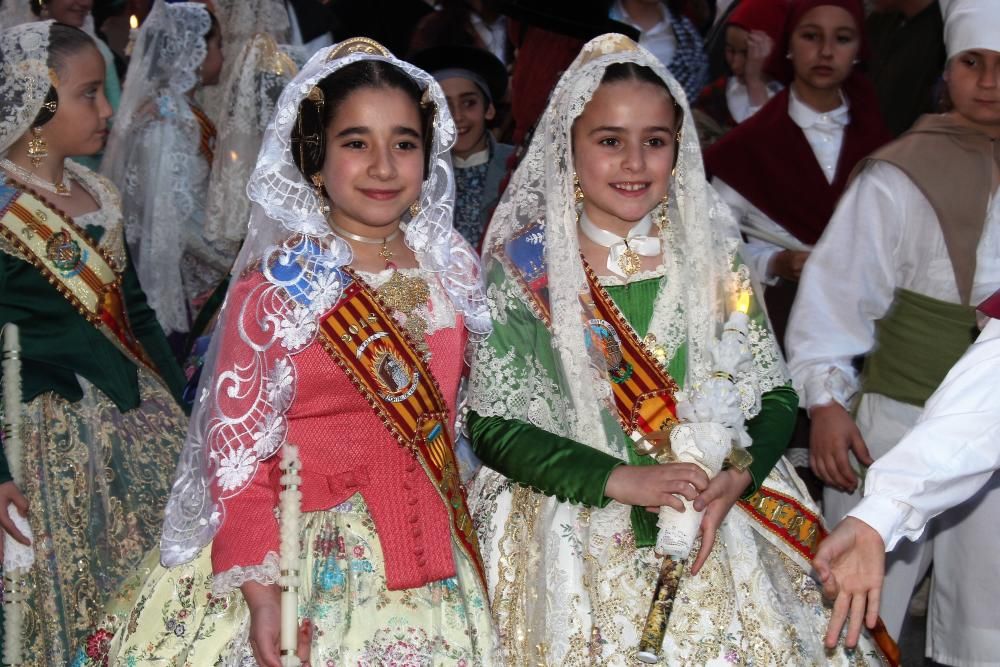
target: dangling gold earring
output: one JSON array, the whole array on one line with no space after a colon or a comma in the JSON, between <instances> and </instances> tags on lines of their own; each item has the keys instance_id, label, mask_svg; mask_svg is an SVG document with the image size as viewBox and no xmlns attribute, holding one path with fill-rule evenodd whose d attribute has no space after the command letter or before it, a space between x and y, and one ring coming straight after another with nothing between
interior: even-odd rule
<instances>
[{"instance_id":1,"label":"dangling gold earring","mask_svg":"<svg viewBox=\"0 0 1000 667\"><path fill-rule=\"evenodd\" d=\"M408 210L411 218L412 219L419 215L422 209L420 205L419 200L416 200L410 205Z\"/></svg>"},{"instance_id":2,"label":"dangling gold earring","mask_svg":"<svg viewBox=\"0 0 1000 667\"><path fill-rule=\"evenodd\" d=\"M314 193L318 204L319 210L324 216L330 214L331 208L326 197L323 186L323 178L321 173L317 172L311 176L311 180L314 186Z\"/></svg>"},{"instance_id":3,"label":"dangling gold earring","mask_svg":"<svg viewBox=\"0 0 1000 667\"><path fill-rule=\"evenodd\" d=\"M32 137L29 141L27 149L27 154L33 166L37 168L40 164L48 155L48 148L46 140L42 135L41 127L31 127Z\"/></svg>"},{"instance_id":4,"label":"dangling gold earring","mask_svg":"<svg viewBox=\"0 0 1000 667\"><path fill-rule=\"evenodd\" d=\"M584 203L585 196L581 186L580 181L575 171L573 175L574 187L574 202L578 205Z\"/></svg>"},{"instance_id":5,"label":"dangling gold earring","mask_svg":"<svg viewBox=\"0 0 1000 667\"><path fill-rule=\"evenodd\" d=\"M662 231L669 223L668 215L669 197L669 191L662 199L657 212L657 226Z\"/></svg>"}]
</instances>

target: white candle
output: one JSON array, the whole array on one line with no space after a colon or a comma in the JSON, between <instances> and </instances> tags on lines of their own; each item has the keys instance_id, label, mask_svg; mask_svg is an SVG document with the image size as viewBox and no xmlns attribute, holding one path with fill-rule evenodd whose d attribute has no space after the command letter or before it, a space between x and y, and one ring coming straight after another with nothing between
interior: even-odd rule
<instances>
[{"instance_id":1,"label":"white candle","mask_svg":"<svg viewBox=\"0 0 1000 667\"><path fill-rule=\"evenodd\" d=\"M301 467L296 446L286 443L283 447L282 460L280 466L283 472L281 482L283 489L280 494L280 552L281 618L280 637L281 659L283 667L299 667L300 661L295 653L298 636L298 597L300 557L299 539L301 504L300 477L298 473Z\"/></svg>"},{"instance_id":2,"label":"white candle","mask_svg":"<svg viewBox=\"0 0 1000 667\"><path fill-rule=\"evenodd\" d=\"M21 448L20 443L21 405L21 382L20 351L18 329L16 325L9 323L3 329L3 369L4 447L11 475L15 481L21 480ZM14 541L9 535L4 534L4 568L6 605L4 611L4 636L3 659L7 665L21 665L21 636L23 605L22 592L19 585L19 576L29 567L33 557L32 549ZM31 540L31 533L26 520L12 504L9 506L11 519L21 532Z\"/></svg>"}]
</instances>

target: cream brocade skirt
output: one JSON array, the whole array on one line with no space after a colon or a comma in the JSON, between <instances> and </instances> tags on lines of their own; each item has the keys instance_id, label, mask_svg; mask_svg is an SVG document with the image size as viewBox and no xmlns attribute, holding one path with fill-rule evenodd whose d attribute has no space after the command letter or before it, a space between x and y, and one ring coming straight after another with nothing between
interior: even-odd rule
<instances>
[{"instance_id":1,"label":"cream brocade skirt","mask_svg":"<svg viewBox=\"0 0 1000 667\"><path fill-rule=\"evenodd\" d=\"M456 576L413 589L393 591L386 587L383 556L373 521L361 496L357 495L331 510L303 514L301 532L303 581L300 590L299 617L311 619L314 627L310 663L315 666L466 666L495 665L496 643L488 606L473 565L455 548ZM161 566L155 549L109 603L104 625L90 638L96 651L78 665L116 665L229 666L254 664L248 641L250 617L242 595L237 589L221 597L212 594L210 544L191 562L168 569Z\"/></svg>"},{"instance_id":2,"label":"cream brocade skirt","mask_svg":"<svg viewBox=\"0 0 1000 667\"><path fill-rule=\"evenodd\" d=\"M123 414L106 395L81 378L84 398L72 403L49 391L23 405L22 491L29 503L29 521L34 538L34 564L26 574L4 581L26 594L22 624L22 665L40 667L68 664L76 647L102 615L104 602L134 570L147 550L156 543L163 522L162 511L168 496L177 459L186 431L187 419L167 390L149 372L139 369L140 406Z\"/></svg>"},{"instance_id":3,"label":"cream brocade skirt","mask_svg":"<svg viewBox=\"0 0 1000 667\"><path fill-rule=\"evenodd\" d=\"M636 548L628 507L614 502L602 509L570 505L514 484L484 467L470 487L470 498L489 580L491 602L506 664L552 667L638 666L637 651L661 563L651 548ZM713 549L699 575L682 577L660 655L662 665L673 667L860 667L885 664L870 639L864 635L856 651L824 649L822 642L831 612L802 557L794 557L781 539L763 529L744 511L734 506L722 523ZM767 479L768 486L816 511L790 465L782 459Z\"/></svg>"}]
</instances>

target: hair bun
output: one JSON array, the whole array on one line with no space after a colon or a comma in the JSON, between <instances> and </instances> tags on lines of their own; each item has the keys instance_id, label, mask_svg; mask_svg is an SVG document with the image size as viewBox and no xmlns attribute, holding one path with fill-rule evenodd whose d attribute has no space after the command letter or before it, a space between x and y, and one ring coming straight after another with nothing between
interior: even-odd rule
<instances>
[{"instance_id":1,"label":"hair bun","mask_svg":"<svg viewBox=\"0 0 1000 667\"><path fill-rule=\"evenodd\" d=\"M295 125L292 129L290 138L293 158L300 171L308 178L321 171L325 155L325 135L324 116L325 100L323 92L318 86L313 86L307 97L301 101Z\"/></svg>"}]
</instances>

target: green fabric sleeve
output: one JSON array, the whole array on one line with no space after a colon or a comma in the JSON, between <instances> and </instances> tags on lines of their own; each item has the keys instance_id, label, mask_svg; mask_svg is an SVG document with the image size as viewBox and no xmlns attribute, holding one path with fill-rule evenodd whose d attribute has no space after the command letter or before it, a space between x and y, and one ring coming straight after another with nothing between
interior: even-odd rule
<instances>
[{"instance_id":1,"label":"green fabric sleeve","mask_svg":"<svg viewBox=\"0 0 1000 667\"><path fill-rule=\"evenodd\" d=\"M484 417L471 410L468 415L468 424L473 450L484 464L516 482L563 501L595 507L605 507L611 500L603 494L607 481L613 469L626 462L568 438L558 436L523 421L499 417Z\"/></svg>"},{"instance_id":2,"label":"green fabric sleeve","mask_svg":"<svg viewBox=\"0 0 1000 667\"><path fill-rule=\"evenodd\" d=\"M123 271L122 288L130 322L133 332L157 368L178 404L183 406L182 395L186 379L157 320L155 313L149 305L139 283L131 257L127 257L127 268Z\"/></svg>"},{"instance_id":3,"label":"green fabric sleeve","mask_svg":"<svg viewBox=\"0 0 1000 667\"><path fill-rule=\"evenodd\" d=\"M765 393L762 397L762 406L760 412L745 425L753 443L750 449L753 460L748 470L753 480L743 497L748 497L757 491L785 451L795 427L798 404L798 394L789 386L779 386Z\"/></svg>"},{"instance_id":4,"label":"green fabric sleeve","mask_svg":"<svg viewBox=\"0 0 1000 667\"><path fill-rule=\"evenodd\" d=\"M216 287L202 306L191 328L184 346L183 359L188 359L198 339L206 332L214 317L218 314L225 299L231 279L231 275L227 274Z\"/></svg>"}]
</instances>

